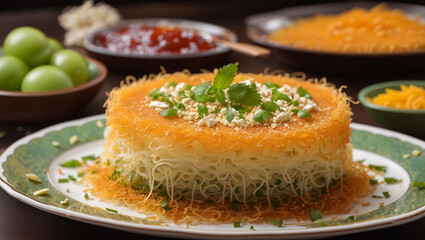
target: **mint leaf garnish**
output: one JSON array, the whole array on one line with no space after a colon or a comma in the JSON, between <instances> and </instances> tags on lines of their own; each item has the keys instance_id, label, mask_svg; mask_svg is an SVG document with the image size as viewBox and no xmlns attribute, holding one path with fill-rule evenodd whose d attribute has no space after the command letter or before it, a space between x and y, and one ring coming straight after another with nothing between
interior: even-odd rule
<instances>
[{"instance_id":1,"label":"mint leaf garnish","mask_svg":"<svg viewBox=\"0 0 425 240\"><path fill-rule=\"evenodd\" d=\"M195 100L199 102L204 103L208 101L208 93L207 93L209 88L211 84L211 82L207 82L201 84L196 87L195 88L193 92L194 95L193 96Z\"/></svg>"},{"instance_id":2,"label":"mint leaf garnish","mask_svg":"<svg viewBox=\"0 0 425 240\"><path fill-rule=\"evenodd\" d=\"M304 110L292 109L291 111L297 114L300 118L304 118L311 117L311 114L308 112Z\"/></svg>"},{"instance_id":3,"label":"mint leaf garnish","mask_svg":"<svg viewBox=\"0 0 425 240\"><path fill-rule=\"evenodd\" d=\"M219 69L214 79L214 85L216 89L224 89L228 88L233 81L234 77L235 77L238 70L238 69L237 65L233 63L234 64L229 64Z\"/></svg>"},{"instance_id":4,"label":"mint leaf garnish","mask_svg":"<svg viewBox=\"0 0 425 240\"><path fill-rule=\"evenodd\" d=\"M219 103L223 106L227 105L226 104L226 100L224 91L221 89L217 89L216 93L216 97Z\"/></svg>"},{"instance_id":5,"label":"mint leaf garnish","mask_svg":"<svg viewBox=\"0 0 425 240\"><path fill-rule=\"evenodd\" d=\"M278 84L270 82L265 82L263 83L266 87L271 89L272 88L280 88L280 86Z\"/></svg>"},{"instance_id":6,"label":"mint leaf garnish","mask_svg":"<svg viewBox=\"0 0 425 240\"><path fill-rule=\"evenodd\" d=\"M175 108L167 108L169 109L165 109L160 112L160 115L166 117L171 117L177 115L178 110Z\"/></svg>"},{"instance_id":7,"label":"mint leaf garnish","mask_svg":"<svg viewBox=\"0 0 425 240\"><path fill-rule=\"evenodd\" d=\"M266 120L272 115L270 111L265 110L265 111L260 112L256 114L255 113L254 120L256 121L260 123L261 123Z\"/></svg>"},{"instance_id":8,"label":"mint leaf garnish","mask_svg":"<svg viewBox=\"0 0 425 240\"><path fill-rule=\"evenodd\" d=\"M232 109L233 108L229 105L226 110L226 118L229 123L232 122L233 118L234 120L234 115Z\"/></svg>"},{"instance_id":9,"label":"mint leaf garnish","mask_svg":"<svg viewBox=\"0 0 425 240\"><path fill-rule=\"evenodd\" d=\"M306 90L301 87L298 87L297 92L301 97L306 97L304 98L312 99L312 97Z\"/></svg>"},{"instance_id":10,"label":"mint leaf garnish","mask_svg":"<svg viewBox=\"0 0 425 240\"><path fill-rule=\"evenodd\" d=\"M272 112L275 112L278 108L279 110L279 107L275 102L271 101L266 101L268 102L264 102L261 106L262 109L265 110Z\"/></svg>"},{"instance_id":11,"label":"mint leaf garnish","mask_svg":"<svg viewBox=\"0 0 425 240\"><path fill-rule=\"evenodd\" d=\"M199 104L197 108L199 116L202 118L200 119L204 118L204 116L208 114L208 108L206 106L202 105Z\"/></svg>"},{"instance_id":12,"label":"mint leaf garnish","mask_svg":"<svg viewBox=\"0 0 425 240\"><path fill-rule=\"evenodd\" d=\"M261 102L261 95L255 90L249 86L243 83L238 83L231 85L228 91L229 99L234 102L242 105L249 106L255 106L260 104Z\"/></svg>"},{"instance_id":13,"label":"mint leaf garnish","mask_svg":"<svg viewBox=\"0 0 425 240\"><path fill-rule=\"evenodd\" d=\"M284 100L288 102L292 101L291 100L286 94L279 92L275 91L277 92L273 93L272 97L272 101Z\"/></svg>"}]
</instances>

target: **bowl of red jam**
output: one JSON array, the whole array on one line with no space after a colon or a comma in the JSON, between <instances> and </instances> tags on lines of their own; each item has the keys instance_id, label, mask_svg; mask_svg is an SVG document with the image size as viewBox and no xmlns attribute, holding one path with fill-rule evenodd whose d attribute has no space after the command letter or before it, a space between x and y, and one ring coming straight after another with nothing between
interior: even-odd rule
<instances>
[{"instance_id":1,"label":"bowl of red jam","mask_svg":"<svg viewBox=\"0 0 425 240\"><path fill-rule=\"evenodd\" d=\"M143 73L159 72L162 66L167 71L180 71L184 69L188 69L198 71L203 68L217 64L224 60L226 56L230 53L230 49L219 43L212 41L212 36L226 40L233 41L237 40L236 35L231 31L225 28L212 24L194 21L178 19L138 19L124 21L115 26L91 33L84 41L84 46L88 54L94 58L98 59L107 65L109 69L119 71L130 73Z\"/></svg>"}]
</instances>

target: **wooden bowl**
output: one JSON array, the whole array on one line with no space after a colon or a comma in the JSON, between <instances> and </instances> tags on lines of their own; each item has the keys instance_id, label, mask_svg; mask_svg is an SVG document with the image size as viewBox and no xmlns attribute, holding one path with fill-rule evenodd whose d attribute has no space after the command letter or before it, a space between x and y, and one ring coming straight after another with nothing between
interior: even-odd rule
<instances>
[{"instance_id":1,"label":"wooden bowl","mask_svg":"<svg viewBox=\"0 0 425 240\"><path fill-rule=\"evenodd\" d=\"M102 85L107 75L107 69L102 63L94 59L86 57L91 71L91 78L89 82L75 87L51 91L37 92L29 92L7 91L0 90L0 121L28 123L41 122L49 122L61 120L81 110L96 96Z\"/></svg>"}]
</instances>

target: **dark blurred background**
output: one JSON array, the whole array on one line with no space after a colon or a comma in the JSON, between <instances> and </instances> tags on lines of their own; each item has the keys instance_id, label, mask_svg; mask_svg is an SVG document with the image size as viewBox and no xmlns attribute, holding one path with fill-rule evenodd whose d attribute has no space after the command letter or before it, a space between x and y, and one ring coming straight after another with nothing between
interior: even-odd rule
<instances>
[{"instance_id":1,"label":"dark blurred background","mask_svg":"<svg viewBox=\"0 0 425 240\"><path fill-rule=\"evenodd\" d=\"M280 8L289 6L310 4L328 2L348 2L350 1L332 0L276 0L258 0L254 1L248 0L215 0L213 1L204 1L204 5L220 5L224 4L229 7L224 7L221 12L211 12L211 14L216 14L220 16L229 14L236 15L243 15L267 10ZM81 5L84 0L0 0L0 11L15 9L21 9L26 8L34 10L38 8L55 7L63 7L71 5ZM198 2L201 0L188 0L184 1L180 0L150 0L108 0L100 1L96 0L95 2L104 2L113 5L119 5L133 3L155 5L160 6L165 3L176 3L174 4L183 3ZM425 4L425 0L395 1L368 1L371 2L400 2L421 4ZM351 1L355 3L359 1ZM177 6L175 10L179 10Z\"/></svg>"}]
</instances>

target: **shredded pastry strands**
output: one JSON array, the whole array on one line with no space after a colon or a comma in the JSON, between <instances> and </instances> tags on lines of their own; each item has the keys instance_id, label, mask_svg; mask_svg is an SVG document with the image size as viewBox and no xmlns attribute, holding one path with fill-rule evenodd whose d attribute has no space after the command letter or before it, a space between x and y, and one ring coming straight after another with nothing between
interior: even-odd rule
<instances>
[{"instance_id":1,"label":"shredded pastry strands","mask_svg":"<svg viewBox=\"0 0 425 240\"><path fill-rule=\"evenodd\" d=\"M378 95L372 98L367 98L367 100L373 103L381 106L401 109L420 110L425 110L425 90L424 88L412 85L408 86L403 84L400 86L400 90L390 89L385 89L385 93L378 94Z\"/></svg>"},{"instance_id":2,"label":"shredded pastry strands","mask_svg":"<svg viewBox=\"0 0 425 240\"><path fill-rule=\"evenodd\" d=\"M85 171L84 183L88 184L90 192L100 199L116 204L121 204L142 213L150 215L158 220L163 220L170 219L176 224L180 224L185 223L189 225L203 222L212 223L232 223L236 221L247 221L251 223L260 222L266 222L272 219L290 219L305 220L309 218L308 214L313 209L317 209L326 214L335 214L348 213L354 203L358 203L360 198L364 197L371 194L373 190L369 183L370 176L368 174L369 169L357 162L352 162L352 168L343 179L335 184L326 192L311 192L311 195L304 198L297 196L289 198L276 198L274 201L278 203L278 207L273 207L265 200L258 201L255 205L249 204L237 204L237 212L230 201L219 203L210 198L194 200L183 198L170 199L167 203L168 210L163 208L162 204L166 196L158 194L149 194L149 191L136 192L134 188L127 182L123 185L122 176L112 180L110 176L113 174L114 167L105 163L86 166Z\"/></svg>"},{"instance_id":3,"label":"shredded pastry strands","mask_svg":"<svg viewBox=\"0 0 425 240\"><path fill-rule=\"evenodd\" d=\"M384 4L380 4L369 10L359 8L355 8L349 11L334 15L317 15L311 18L301 19L295 21L293 25L276 30L269 34L267 38L272 41L290 47L320 51L340 52L349 53L384 53L425 50L425 26L421 21L419 16L412 18L406 15L403 11L395 9L390 9Z\"/></svg>"},{"instance_id":4,"label":"shredded pastry strands","mask_svg":"<svg viewBox=\"0 0 425 240\"><path fill-rule=\"evenodd\" d=\"M181 82L194 86L213 81L217 72L194 74L187 72L170 73L146 76L141 79L128 78L120 87L112 90L106 103L107 127L105 131L105 144L101 159L106 164L97 164L89 168L88 172L98 172L87 177L92 193L102 199L119 202L143 212L172 219L175 223L218 222L228 222L244 220L252 222L263 221L274 218L288 218L305 219L310 209L317 208L326 213L347 212L355 200L370 193L368 169L353 162L350 125L352 113L349 106L349 98L340 90L324 80L298 78L285 74L236 74L232 80L237 83L250 79L261 84L270 83L307 91L318 108L307 118L293 117L273 128L265 123L244 128L234 128L220 123L212 128L178 116L178 109L175 116L166 117L158 113L150 104L149 93L171 82L177 87Z\"/></svg>"},{"instance_id":5,"label":"shredded pastry strands","mask_svg":"<svg viewBox=\"0 0 425 240\"><path fill-rule=\"evenodd\" d=\"M65 10L58 18L59 23L66 31L64 41L65 46L82 46L85 37L90 33L97 30L114 25L120 21L121 17L117 10L108 5L104 3L97 3L95 6L93 0L86 0L84 4L78 7L73 7Z\"/></svg>"}]
</instances>

